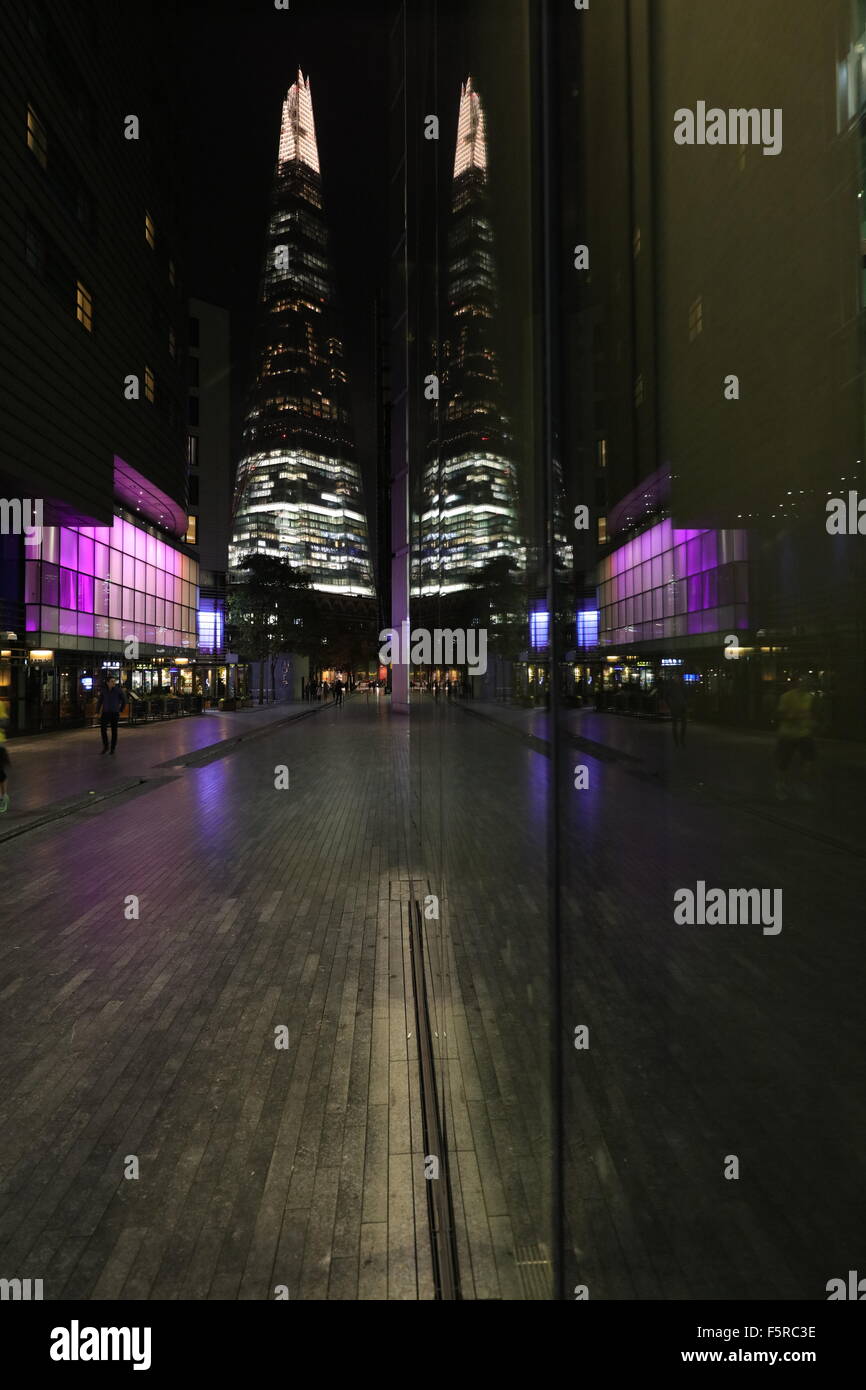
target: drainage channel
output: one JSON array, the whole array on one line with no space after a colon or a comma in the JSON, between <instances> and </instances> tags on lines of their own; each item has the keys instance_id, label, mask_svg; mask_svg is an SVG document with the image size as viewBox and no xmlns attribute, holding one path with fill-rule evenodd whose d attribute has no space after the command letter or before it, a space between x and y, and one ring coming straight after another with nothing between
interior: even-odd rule
<instances>
[{"instance_id":1,"label":"drainage channel","mask_svg":"<svg viewBox=\"0 0 866 1390\"><path fill-rule=\"evenodd\" d=\"M409 937L419 1058L419 1072L425 1156L438 1158L438 1177L426 1180L428 1214L437 1301L457 1301L461 1298L454 1215L447 1146L447 1135L438 1100L434 1054L424 962L423 914L420 902L412 898L408 905Z\"/></svg>"}]
</instances>

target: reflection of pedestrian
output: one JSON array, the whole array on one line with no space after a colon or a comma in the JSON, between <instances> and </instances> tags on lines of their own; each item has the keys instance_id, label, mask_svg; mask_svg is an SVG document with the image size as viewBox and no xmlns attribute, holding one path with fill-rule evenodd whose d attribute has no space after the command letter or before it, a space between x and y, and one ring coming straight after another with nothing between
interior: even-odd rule
<instances>
[{"instance_id":1,"label":"reflection of pedestrian","mask_svg":"<svg viewBox=\"0 0 866 1390\"><path fill-rule=\"evenodd\" d=\"M789 774L796 757L800 762L800 798L811 802L812 796L808 783L811 778L815 755L814 731L815 725L815 697L809 677L802 677L780 697L777 711L778 725L778 738L776 752L777 781L776 796L779 801L787 800L789 793Z\"/></svg>"},{"instance_id":2,"label":"reflection of pedestrian","mask_svg":"<svg viewBox=\"0 0 866 1390\"><path fill-rule=\"evenodd\" d=\"M103 747L102 753L110 752L112 756L116 750L119 717L128 702L123 688L116 684L116 676L109 675L100 693L97 711L100 716L100 727ZM111 730L111 740L110 751L107 731L110 724Z\"/></svg>"},{"instance_id":3,"label":"reflection of pedestrian","mask_svg":"<svg viewBox=\"0 0 866 1390\"><path fill-rule=\"evenodd\" d=\"M685 742L688 711L687 700L684 683L681 676L675 676L666 682L664 688L664 698L671 715L673 735L675 746L684 746Z\"/></svg>"},{"instance_id":4,"label":"reflection of pedestrian","mask_svg":"<svg viewBox=\"0 0 866 1390\"><path fill-rule=\"evenodd\" d=\"M7 791L7 778L10 765L10 761L6 745L6 727L9 721L9 704L5 700L0 702L0 813L4 813L8 810L9 798Z\"/></svg>"}]
</instances>

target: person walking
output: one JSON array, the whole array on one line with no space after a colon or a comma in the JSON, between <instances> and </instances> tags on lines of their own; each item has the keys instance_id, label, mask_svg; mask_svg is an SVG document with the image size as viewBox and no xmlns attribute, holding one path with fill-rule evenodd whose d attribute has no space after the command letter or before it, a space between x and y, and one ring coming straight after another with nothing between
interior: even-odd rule
<instances>
[{"instance_id":1,"label":"person walking","mask_svg":"<svg viewBox=\"0 0 866 1390\"><path fill-rule=\"evenodd\" d=\"M6 744L6 729L10 716L9 702L0 699L0 814L7 812L9 805L9 797L7 791L7 781L10 761Z\"/></svg>"},{"instance_id":2,"label":"person walking","mask_svg":"<svg viewBox=\"0 0 866 1390\"><path fill-rule=\"evenodd\" d=\"M685 685L681 676L674 676L665 683L664 690L664 698L671 715L673 736L675 746L683 747L685 745L688 709Z\"/></svg>"},{"instance_id":3,"label":"person walking","mask_svg":"<svg viewBox=\"0 0 866 1390\"><path fill-rule=\"evenodd\" d=\"M815 756L815 694L810 676L801 676L796 683L782 694L777 707L778 735L776 750L776 799L785 802L790 794L790 774L795 758L800 761L800 780L796 789L801 800L810 802L813 798L809 784L811 780Z\"/></svg>"},{"instance_id":4,"label":"person walking","mask_svg":"<svg viewBox=\"0 0 866 1390\"><path fill-rule=\"evenodd\" d=\"M117 743L119 718L128 701L125 692L117 683L117 678L113 675L109 675L100 693L97 709L100 719L100 726L102 742L102 754L109 752L114 755ZM111 743L109 749L108 730L109 725L111 729Z\"/></svg>"},{"instance_id":5,"label":"person walking","mask_svg":"<svg viewBox=\"0 0 866 1390\"><path fill-rule=\"evenodd\" d=\"M338 706L342 706L343 702L343 684L341 679L337 677L334 683L335 704Z\"/></svg>"}]
</instances>

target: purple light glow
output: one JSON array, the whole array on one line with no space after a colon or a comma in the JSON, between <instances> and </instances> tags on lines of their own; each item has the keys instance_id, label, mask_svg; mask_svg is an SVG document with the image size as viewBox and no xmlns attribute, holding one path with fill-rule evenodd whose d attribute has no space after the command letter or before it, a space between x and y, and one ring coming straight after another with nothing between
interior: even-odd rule
<instances>
[{"instance_id":1,"label":"purple light glow","mask_svg":"<svg viewBox=\"0 0 866 1390\"><path fill-rule=\"evenodd\" d=\"M578 611L576 615L576 628L577 646L581 648L597 647L599 638L599 613L596 609L587 611Z\"/></svg>"},{"instance_id":2,"label":"purple light glow","mask_svg":"<svg viewBox=\"0 0 866 1390\"><path fill-rule=\"evenodd\" d=\"M537 651L544 651L549 648L550 616L544 605L544 601L532 601L530 605L529 624L530 637L529 641L530 649Z\"/></svg>"},{"instance_id":3,"label":"purple light glow","mask_svg":"<svg viewBox=\"0 0 866 1390\"><path fill-rule=\"evenodd\" d=\"M195 648L195 617L198 598L198 562L136 526L115 516L112 527L43 527L41 539L25 542L25 623L27 632L41 633L43 645L52 646L52 637L61 636L126 642L133 636L145 645Z\"/></svg>"},{"instance_id":4,"label":"purple light glow","mask_svg":"<svg viewBox=\"0 0 866 1390\"><path fill-rule=\"evenodd\" d=\"M224 618L222 612L205 609L200 609L198 613L198 624L199 646L200 651L207 653L221 652L223 645Z\"/></svg>"},{"instance_id":5,"label":"purple light glow","mask_svg":"<svg viewBox=\"0 0 866 1390\"><path fill-rule=\"evenodd\" d=\"M599 602L602 645L607 645L748 627L748 599L746 533L741 530L699 530L674 528L667 519L618 548L601 562L599 573Z\"/></svg>"}]
</instances>

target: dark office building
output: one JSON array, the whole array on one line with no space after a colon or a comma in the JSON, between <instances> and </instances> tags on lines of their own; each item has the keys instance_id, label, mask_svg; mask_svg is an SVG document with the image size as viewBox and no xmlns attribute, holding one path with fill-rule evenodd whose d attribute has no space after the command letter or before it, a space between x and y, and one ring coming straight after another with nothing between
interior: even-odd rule
<instances>
[{"instance_id":1,"label":"dark office building","mask_svg":"<svg viewBox=\"0 0 866 1390\"><path fill-rule=\"evenodd\" d=\"M226 669L226 606L233 472L232 466L230 317L227 309L194 298L189 301L189 371L190 419L188 435L189 477L189 511L187 541L195 549L200 565L200 592L198 614L198 648L194 676L196 691L210 701L233 696L236 672Z\"/></svg>"},{"instance_id":2,"label":"dark office building","mask_svg":"<svg viewBox=\"0 0 866 1390\"><path fill-rule=\"evenodd\" d=\"M180 538L186 530L185 389L186 311L177 256L174 84L150 3L126 9L98 1L81 6L4 4L0 91L0 280L0 403L4 424L0 448L0 472L5 499L41 504L43 525L26 535L4 536L1 684L12 706L12 729L35 729L84 720L102 669L148 661L162 668L195 645L197 563Z\"/></svg>"},{"instance_id":3,"label":"dark office building","mask_svg":"<svg viewBox=\"0 0 866 1390\"><path fill-rule=\"evenodd\" d=\"M261 322L254 382L248 402L244 433L244 455L238 471L230 566L236 571L252 553L285 560L316 589L332 595L373 597L373 587L363 490L356 460L343 340L332 269L310 83L300 72L284 103L260 295Z\"/></svg>"}]
</instances>

